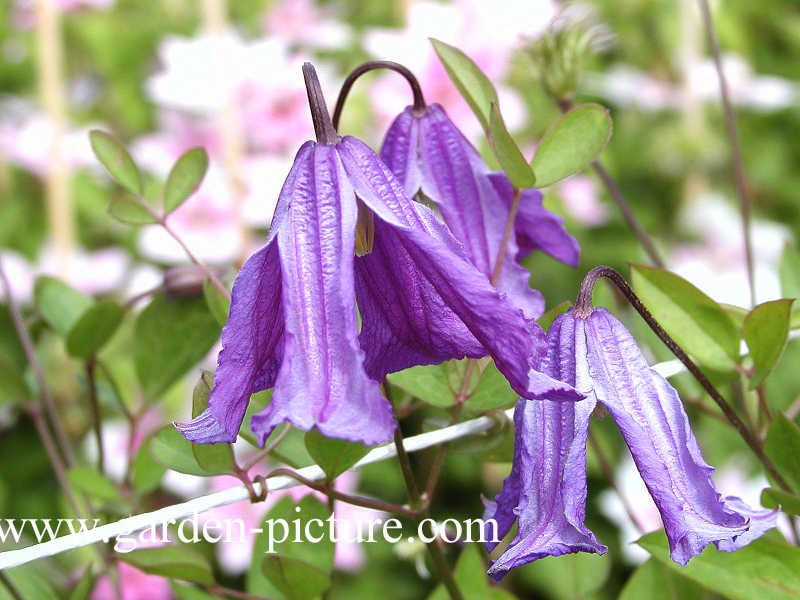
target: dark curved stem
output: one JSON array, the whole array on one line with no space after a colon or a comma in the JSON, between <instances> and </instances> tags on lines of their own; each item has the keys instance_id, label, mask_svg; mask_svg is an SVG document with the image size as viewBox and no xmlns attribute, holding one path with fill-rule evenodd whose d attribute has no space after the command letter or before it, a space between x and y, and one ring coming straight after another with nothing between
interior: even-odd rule
<instances>
[{"instance_id":1,"label":"dark curved stem","mask_svg":"<svg viewBox=\"0 0 800 600\"><path fill-rule=\"evenodd\" d=\"M750 293L751 305L755 306L756 302L754 274L754 260L751 234L750 229L750 208L752 204L744 172L741 152L741 148L727 82L723 69L719 44L714 28L712 17L707 0L698 0L699 5L718 78L721 98L728 137L730 142L735 183L739 197L748 282Z\"/></svg>"},{"instance_id":2,"label":"dark curved stem","mask_svg":"<svg viewBox=\"0 0 800 600\"><path fill-rule=\"evenodd\" d=\"M352 87L356 80L366 73L373 70L382 69L393 70L405 78L411 88L413 96L413 109L416 111L425 111L426 105L422 91L418 81L414 74L404 65L391 61L369 61L355 68L347 77L343 83L334 109L333 118L333 127L337 129L346 99Z\"/></svg>"},{"instance_id":3,"label":"dark curved stem","mask_svg":"<svg viewBox=\"0 0 800 600\"><path fill-rule=\"evenodd\" d=\"M744 423L698 366L663 328L644 305L620 273L608 266L598 266L591 270L583 280L575 307L575 316L586 319L593 310L591 299L593 288L598 279L605 278L613 283L658 337L683 364L719 407L727 419L734 427L754 453L776 483L787 492L792 490L764 451L761 441Z\"/></svg>"},{"instance_id":4,"label":"dark curved stem","mask_svg":"<svg viewBox=\"0 0 800 600\"><path fill-rule=\"evenodd\" d=\"M320 143L331 145L336 144L339 138L335 128L331 121L319 80L314 67L311 63L305 62L302 68L312 119L317 140Z\"/></svg>"}]
</instances>

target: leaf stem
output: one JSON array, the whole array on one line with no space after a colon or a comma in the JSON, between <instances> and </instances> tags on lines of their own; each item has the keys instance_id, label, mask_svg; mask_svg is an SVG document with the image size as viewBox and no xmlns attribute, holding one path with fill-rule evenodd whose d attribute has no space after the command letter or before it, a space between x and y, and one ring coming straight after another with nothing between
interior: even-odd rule
<instances>
[{"instance_id":1,"label":"leaf stem","mask_svg":"<svg viewBox=\"0 0 800 600\"><path fill-rule=\"evenodd\" d=\"M103 443L102 424L96 382L96 360L93 355L85 364L85 370L87 378L88 392L92 416L93 426L97 449L97 469L100 474L104 473L105 467L105 459Z\"/></svg>"},{"instance_id":2,"label":"leaf stem","mask_svg":"<svg viewBox=\"0 0 800 600\"><path fill-rule=\"evenodd\" d=\"M0 582L3 586L9 593L14 600L25 600L4 572L0 571Z\"/></svg>"},{"instance_id":3,"label":"leaf stem","mask_svg":"<svg viewBox=\"0 0 800 600\"><path fill-rule=\"evenodd\" d=\"M742 163L741 147L727 81L723 68L719 43L716 35L709 5L707 0L697 0L701 12L707 37L718 78L721 98L727 132L731 149L735 185L739 196L742 221L742 229L751 306L756 306L754 259L750 222L751 222L750 211L752 203Z\"/></svg>"},{"instance_id":4,"label":"leaf stem","mask_svg":"<svg viewBox=\"0 0 800 600\"><path fill-rule=\"evenodd\" d=\"M719 407L728 420L751 449L773 479L783 490L792 491L786 481L766 454L760 438L751 431L698 366L663 328L644 305L620 273L608 266L598 266L591 270L583 280L575 307L575 315L586 319L593 309L591 301L594 284L601 278L606 278L614 284L657 336L684 365Z\"/></svg>"}]
</instances>

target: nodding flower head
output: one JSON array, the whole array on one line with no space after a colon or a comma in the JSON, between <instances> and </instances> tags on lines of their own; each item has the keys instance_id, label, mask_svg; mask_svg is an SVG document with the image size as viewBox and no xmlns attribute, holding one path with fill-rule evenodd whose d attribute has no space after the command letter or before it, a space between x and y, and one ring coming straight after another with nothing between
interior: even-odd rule
<instances>
[{"instance_id":1,"label":"nodding flower head","mask_svg":"<svg viewBox=\"0 0 800 600\"><path fill-rule=\"evenodd\" d=\"M490 280L530 317L537 318L544 312L544 299L538 291L529 287L529 273L518 261L538 249L570 265L578 265L579 249L576 240L565 231L561 218L543 208L541 191L530 189L522 191L514 227L514 235L507 237L505 230L515 191L504 174L491 171L475 149L449 118L441 106L433 104L423 109L410 105L394 121L386 134L380 156L402 183L405 191L410 197L420 196L431 200L439 211L445 224L464 247L470 261ZM500 268L496 269L497 259L504 246Z\"/></svg>"},{"instance_id":2,"label":"nodding flower head","mask_svg":"<svg viewBox=\"0 0 800 600\"><path fill-rule=\"evenodd\" d=\"M501 536L508 533L514 521L518 519L518 533L504 553L490 566L489 573L499 579L510 569L545 556L583 551L596 552L604 551L584 524L586 492L585 446L590 415L598 401L608 410L619 428L640 473L660 513L674 562L684 565L712 542L720 550L732 552L764 534L776 525L777 511L752 509L735 497L720 497L711 478L714 469L705 463L676 390L648 365L630 332L606 310L599 308L576 312L575 308L558 317L547 334L547 348L541 366L544 373L567 382L588 397L577 403L520 401L516 410L516 443L513 468L495 502L487 503L486 518L496 518Z\"/></svg>"},{"instance_id":3,"label":"nodding flower head","mask_svg":"<svg viewBox=\"0 0 800 600\"><path fill-rule=\"evenodd\" d=\"M497 291L467 258L460 244L426 207L409 199L401 184L376 154L356 138L338 135L331 124L313 68L309 64L304 69L318 142L308 141L300 149L282 189L265 246L248 259L234 283L229 319L222 333L222 347L208 409L192 421L178 426L186 438L199 444L235 441L252 393L274 387L270 405L252 417L251 428L262 444L280 422L289 422L304 431L316 427L323 435L371 444L390 440L396 425L389 402L381 395L378 382L389 372L455 358L491 355L516 391L526 397L582 398L573 388L532 369L544 344L543 330ZM375 226L364 255L356 258L356 229L366 210ZM359 333L356 300L363 324Z\"/></svg>"}]
</instances>

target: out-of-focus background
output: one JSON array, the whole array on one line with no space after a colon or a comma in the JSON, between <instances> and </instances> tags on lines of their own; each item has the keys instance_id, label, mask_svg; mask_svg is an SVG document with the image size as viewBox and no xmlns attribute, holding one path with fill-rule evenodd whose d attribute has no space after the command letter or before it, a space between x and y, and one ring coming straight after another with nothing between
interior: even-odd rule
<instances>
[{"instance_id":1,"label":"out-of-focus background","mask_svg":"<svg viewBox=\"0 0 800 600\"><path fill-rule=\"evenodd\" d=\"M32 305L35 278L43 274L57 276L85 295L124 301L158 286L167 267L188 263L183 251L159 226L128 227L109 217L107 204L121 190L113 186L90 150L88 130L109 130L128 145L137 164L147 172L147 193L154 195L177 156L193 146L204 146L211 165L200 190L172 216L173 228L202 262L231 270L262 243L282 183L298 147L313 135L299 66L308 59L316 64L330 105L346 72L364 60L376 58L400 61L416 72L428 100L440 102L480 149L487 149L477 122L444 73L427 39L432 36L457 46L472 57L497 85L506 122L528 154L559 111L540 86L530 49L563 5L545 0L360 1L269 0L0 0L0 255L14 295L31 319L66 431L85 456L93 456L84 372L55 336L38 329ZM577 97L610 107L615 131L602 159L672 269L721 302L746 307L749 303L739 214L717 80L694 0L598 0L569 8L603 40L587 58ZM786 245L795 245L800 229L800 5L791 0L717 0L712 8L740 133L744 168L752 198L757 297L761 301L780 297L779 264ZM588 171L545 191L545 205L562 216L582 246L581 266L575 270L538 255L529 259L533 285L543 290L549 306L574 297L582 274L597 263L625 269L627 264L646 260L601 183ZM508 584L523 598L615 597L644 555L629 544L637 535L591 454L589 523L611 550L607 559L550 559L518 570ZM40 443L29 420L6 393L0 396L0 516L45 517L59 514L61 503ZM105 357L139 416L134 440L109 390L101 389L109 478L121 478L129 451L151 430L187 414L196 368L154 403L136 392L129 326L115 337ZM338 547L336 581L330 598L420 598L431 584L419 575L419 549L376 545ZM493 495L509 467L466 452L448 458L436 511L439 518L480 516L480 494ZM362 136L376 147L391 118L411 101L406 83L391 72L359 80L344 113L341 131ZM731 433L700 413L692 415L710 462L721 465L720 487L741 494L749 485L757 502L760 482L751 480L750 460ZM659 524L612 427L601 421L620 483L647 529ZM771 403L786 408L800 395L800 380L790 366L800 360L800 347L794 342L768 387ZM153 505L232 485L231 478L200 479L168 473ZM247 544L207 550L225 583L241 588L250 562ZM403 498L400 476L384 465L370 468L344 482L349 488ZM0 389L25 365L4 304L0 309ZM123 566L127 598L170 598L169 583ZM80 571L81 555L37 566L52 575L56 590ZM256 523L266 508L247 505L236 509ZM92 597L112 597L110 586L101 584ZM213 367L214 347L204 362Z\"/></svg>"}]
</instances>

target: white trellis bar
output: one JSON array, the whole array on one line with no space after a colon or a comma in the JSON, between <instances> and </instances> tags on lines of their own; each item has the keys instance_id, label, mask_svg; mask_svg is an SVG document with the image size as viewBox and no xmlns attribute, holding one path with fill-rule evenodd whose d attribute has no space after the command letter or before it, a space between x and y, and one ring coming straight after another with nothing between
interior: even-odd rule
<instances>
[{"instance_id":1,"label":"white trellis bar","mask_svg":"<svg viewBox=\"0 0 800 600\"><path fill-rule=\"evenodd\" d=\"M99 542L106 542L121 535L128 535L155 526L192 517L217 507L248 500L250 496L246 486L241 485L193 499L188 501L130 517L86 531L71 534L24 548L0 553L0 570L9 568ZM496 425L496 421L484 416L440 429L404 439L404 449L411 453L470 435L484 432ZM383 461L396 456L396 448L392 443L372 449L352 469ZM676 359L654 365L653 369L663 376L668 378L685 371L685 367ZM276 476L266 480L268 492L301 485L294 479L287 476ZM324 479L323 470L315 464L297 470L298 474L307 479L317 481ZM510 419L513 415L513 408L505 412ZM800 332L794 331L790 338L800 337ZM261 492L260 484L255 482L256 492Z\"/></svg>"}]
</instances>

